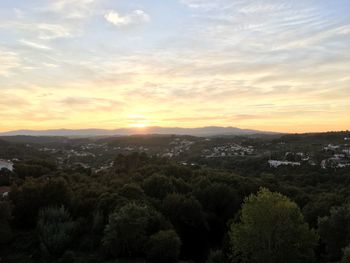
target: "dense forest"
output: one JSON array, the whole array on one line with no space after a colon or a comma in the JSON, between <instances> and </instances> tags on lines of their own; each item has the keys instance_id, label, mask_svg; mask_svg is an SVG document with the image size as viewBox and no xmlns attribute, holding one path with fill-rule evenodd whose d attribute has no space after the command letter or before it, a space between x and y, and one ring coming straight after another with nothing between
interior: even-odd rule
<instances>
[{"instance_id":1,"label":"dense forest","mask_svg":"<svg viewBox=\"0 0 350 263\"><path fill-rule=\"evenodd\" d=\"M4 169L0 171L1 185L6 186L11 185L11 191L0 200L0 262L55 262L59 263L78 262L157 262L161 263L190 262L224 263L233 262L350 262L350 169L327 169L299 167L295 168L283 167L273 170L269 169L259 158L229 161L224 158L208 160L206 164L184 166L171 159L139 153L121 154L114 157L113 165L107 169L96 172L80 167L59 169L50 156L30 148L23 149L7 142L0 142L8 155L21 156L25 162L16 163L13 172ZM289 140L296 141L291 135Z\"/></svg>"}]
</instances>

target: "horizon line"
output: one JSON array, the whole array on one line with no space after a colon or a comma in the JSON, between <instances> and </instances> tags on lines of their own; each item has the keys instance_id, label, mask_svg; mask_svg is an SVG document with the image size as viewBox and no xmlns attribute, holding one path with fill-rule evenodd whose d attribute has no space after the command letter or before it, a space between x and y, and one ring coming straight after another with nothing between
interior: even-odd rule
<instances>
[{"instance_id":1,"label":"horizon line","mask_svg":"<svg viewBox=\"0 0 350 263\"><path fill-rule=\"evenodd\" d=\"M134 135L167 135L165 134L174 135L178 135L175 133L165 133L153 132L147 133L147 130L156 128L165 129L183 129L185 130L211 128L217 128L230 129L228 128L236 129L244 131L252 131L257 132L254 134L261 134L265 133L276 134L308 134L327 133L346 132L350 132L348 129L344 130L313 131L291 132L269 131L251 128L243 128L232 126L222 126L211 125L207 126L188 127L172 126L158 126L136 127L130 127L108 128L60 128L38 129L18 129L12 130L0 131L0 136L47 136L49 137L58 135L30 135L26 134L8 135L5 133L11 133L24 131L31 132L41 132L64 131L83 131L94 130L107 131L111 132L119 130L124 130L139 131L139 133L129 134L123 134L123 136ZM114 136L112 135L104 135L107 136ZM185 134L178 134L181 135L187 135ZM143 130L146 133L142 133ZM61 134L57 136L62 136Z\"/></svg>"}]
</instances>

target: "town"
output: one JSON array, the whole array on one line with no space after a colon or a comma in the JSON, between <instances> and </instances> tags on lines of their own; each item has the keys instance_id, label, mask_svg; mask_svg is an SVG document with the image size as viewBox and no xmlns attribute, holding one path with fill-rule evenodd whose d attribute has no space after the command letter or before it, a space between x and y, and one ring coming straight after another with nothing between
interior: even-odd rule
<instances>
[{"instance_id":1,"label":"town","mask_svg":"<svg viewBox=\"0 0 350 263\"><path fill-rule=\"evenodd\" d=\"M294 168L303 166L316 167L323 169L344 169L350 166L350 137L348 132L332 134L329 139L321 138L315 140L319 135L310 135L304 138L300 135L278 135L267 137L262 136L252 137L237 136L225 137L200 137L171 135L147 136L137 136L75 139L71 138L48 139L38 137L34 140L30 137L23 138L17 137L1 137L2 141L6 142L7 147L18 147L17 154L13 150L11 154L3 148L0 152L0 169L7 170L13 172L23 164L29 165L27 160L44 158L61 170L79 168L88 169L96 173L107 169L111 167L117 155L121 154L126 155L134 152L145 153L149 155L170 159L180 164L204 165L212 159L235 160L258 160L273 169L284 166ZM26 152L30 149L32 156L23 156L22 151ZM295 143L295 137L299 140Z\"/></svg>"}]
</instances>

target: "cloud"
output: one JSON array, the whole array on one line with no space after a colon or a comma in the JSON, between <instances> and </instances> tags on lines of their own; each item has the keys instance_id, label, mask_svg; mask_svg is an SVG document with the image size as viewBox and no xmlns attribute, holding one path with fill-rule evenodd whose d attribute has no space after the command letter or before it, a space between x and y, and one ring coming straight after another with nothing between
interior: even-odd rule
<instances>
[{"instance_id":1,"label":"cloud","mask_svg":"<svg viewBox=\"0 0 350 263\"><path fill-rule=\"evenodd\" d=\"M198 0L180 0L181 3L191 8L198 9L206 9L208 10L212 8L217 7L221 4L227 2L225 1L221 1L223 0L217 1L216 1Z\"/></svg>"},{"instance_id":2,"label":"cloud","mask_svg":"<svg viewBox=\"0 0 350 263\"><path fill-rule=\"evenodd\" d=\"M62 38L67 38L72 37L72 33L73 29L68 25L49 23L34 23L26 21L1 21L0 25L0 29L10 30L13 32L14 30L18 31L22 34L30 34L31 36L41 40L47 40L45 41L52 40Z\"/></svg>"},{"instance_id":3,"label":"cloud","mask_svg":"<svg viewBox=\"0 0 350 263\"><path fill-rule=\"evenodd\" d=\"M55 10L60 11L70 7L72 8L72 7L76 8L86 6L96 1L94 0L54 0L56 1L52 1L51 8Z\"/></svg>"},{"instance_id":4,"label":"cloud","mask_svg":"<svg viewBox=\"0 0 350 263\"><path fill-rule=\"evenodd\" d=\"M19 56L17 53L3 50L0 49L0 76L8 76L12 70L21 66L21 61Z\"/></svg>"},{"instance_id":5,"label":"cloud","mask_svg":"<svg viewBox=\"0 0 350 263\"><path fill-rule=\"evenodd\" d=\"M71 36L71 30L66 27L62 25L56 24L40 23L36 25L36 27L38 31L38 38L43 40L47 40L59 38L66 38Z\"/></svg>"},{"instance_id":6,"label":"cloud","mask_svg":"<svg viewBox=\"0 0 350 263\"><path fill-rule=\"evenodd\" d=\"M0 98L0 110L3 114L4 112L6 113L12 110L12 111L15 110L16 112L16 107L21 107L26 107L30 105L30 104L26 99L21 97L22 96L16 96L16 95L4 92L2 92ZM15 107L12 106L16 105L17 106Z\"/></svg>"},{"instance_id":7,"label":"cloud","mask_svg":"<svg viewBox=\"0 0 350 263\"><path fill-rule=\"evenodd\" d=\"M60 106L65 108L69 107L76 110L93 111L95 112L98 111L105 111L109 112L115 110L119 110L123 107L123 103L116 100L108 99L104 98L86 97L66 97L58 102Z\"/></svg>"},{"instance_id":8,"label":"cloud","mask_svg":"<svg viewBox=\"0 0 350 263\"><path fill-rule=\"evenodd\" d=\"M23 16L23 11L21 9L15 8L14 7L13 11L16 17L16 18L21 19Z\"/></svg>"},{"instance_id":9,"label":"cloud","mask_svg":"<svg viewBox=\"0 0 350 263\"><path fill-rule=\"evenodd\" d=\"M115 26L119 27L131 25L135 24L139 24L148 23L151 19L149 15L142 10L135 10L129 14L123 15L114 10L110 10L104 16L106 20L107 21Z\"/></svg>"},{"instance_id":10,"label":"cloud","mask_svg":"<svg viewBox=\"0 0 350 263\"><path fill-rule=\"evenodd\" d=\"M51 12L60 14L66 18L73 19L80 19L84 18L88 16L93 12L93 8L91 7L98 1L94 0L53 0L55 1L50 1L50 4L43 8L41 8L42 11Z\"/></svg>"},{"instance_id":11,"label":"cloud","mask_svg":"<svg viewBox=\"0 0 350 263\"><path fill-rule=\"evenodd\" d=\"M52 48L48 46L43 44L30 41L23 39L19 41L21 42L21 43L27 46L35 49L44 50L51 50Z\"/></svg>"}]
</instances>

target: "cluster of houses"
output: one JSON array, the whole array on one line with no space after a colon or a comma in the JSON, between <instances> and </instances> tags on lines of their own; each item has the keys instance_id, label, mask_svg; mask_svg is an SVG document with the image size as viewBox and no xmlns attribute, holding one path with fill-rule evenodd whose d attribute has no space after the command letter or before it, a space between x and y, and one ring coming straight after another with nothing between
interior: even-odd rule
<instances>
[{"instance_id":1,"label":"cluster of houses","mask_svg":"<svg viewBox=\"0 0 350 263\"><path fill-rule=\"evenodd\" d=\"M331 168L341 168L350 167L350 146L349 144L339 145L334 145L330 144L324 147L324 151L332 153L332 157L322 160L321 165L322 169ZM344 140L346 141L350 140L350 138L345 137Z\"/></svg>"},{"instance_id":2,"label":"cluster of houses","mask_svg":"<svg viewBox=\"0 0 350 263\"><path fill-rule=\"evenodd\" d=\"M195 142L185 139L177 138L170 142L169 147L164 151L166 152L160 155L163 157L165 157L170 158L178 156L182 153L190 150L190 148L194 143Z\"/></svg>"},{"instance_id":3,"label":"cluster of houses","mask_svg":"<svg viewBox=\"0 0 350 263\"><path fill-rule=\"evenodd\" d=\"M138 146L132 147L134 146L130 146L122 147L118 146L116 147L111 148L115 151L126 152L135 152L133 151L142 152L148 152L150 148L142 146Z\"/></svg>"},{"instance_id":4,"label":"cluster of houses","mask_svg":"<svg viewBox=\"0 0 350 263\"><path fill-rule=\"evenodd\" d=\"M93 169L93 171L97 173L103 171L107 170L112 167L113 167L114 163L114 161L112 161L107 164L103 165L99 168L97 169Z\"/></svg>"},{"instance_id":5,"label":"cluster of houses","mask_svg":"<svg viewBox=\"0 0 350 263\"><path fill-rule=\"evenodd\" d=\"M284 155L284 159L282 160L274 160L272 159L268 160L269 167L276 168L280 166L290 166L294 167L297 166L301 166L301 164L305 164L316 165L310 158L311 157L307 154L302 152L295 152L297 153L291 152L286 152Z\"/></svg>"},{"instance_id":6,"label":"cluster of houses","mask_svg":"<svg viewBox=\"0 0 350 263\"><path fill-rule=\"evenodd\" d=\"M212 149L204 149L202 152L203 156L207 158L230 157L235 156L243 156L252 155L254 154L254 150L253 146L244 146L237 144L227 144L225 145L213 147Z\"/></svg>"},{"instance_id":7,"label":"cluster of houses","mask_svg":"<svg viewBox=\"0 0 350 263\"><path fill-rule=\"evenodd\" d=\"M350 167L350 144L347 143L343 144L329 144L323 147L323 151L326 158L321 161L320 165L322 169L333 168L343 168ZM307 154L301 153L294 153L286 152L284 160L267 160L270 167L276 168L283 165L290 166L299 166L304 163L308 163L310 165L316 165L316 163L312 160L310 158ZM294 160L288 160L289 155L294 155ZM345 137L343 141L350 141L350 137Z\"/></svg>"}]
</instances>

